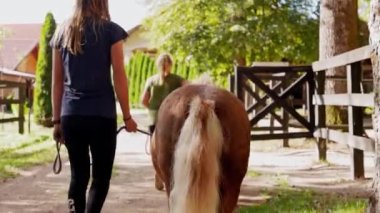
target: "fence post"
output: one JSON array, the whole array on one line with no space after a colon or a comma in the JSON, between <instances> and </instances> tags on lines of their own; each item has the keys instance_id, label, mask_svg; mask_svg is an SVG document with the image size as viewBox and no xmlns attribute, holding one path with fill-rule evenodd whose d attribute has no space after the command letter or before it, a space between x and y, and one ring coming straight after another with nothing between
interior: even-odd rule
<instances>
[{"instance_id":1,"label":"fence post","mask_svg":"<svg viewBox=\"0 0 380 213\"><path fill-rule=\"evenodd\" d=\"M18 116L19 122L18 120L19 126L19 133L22 134L24 133L24 114L25 96L25 85L20 85L18 86L19 98L18 102L19 108Z\"/></svg>"},{"instance_id":2,"label":"fence post","mask_svg":"<svg viewBox=\"0 0 380 213\"><path fill-rule=\"evenodd\" d=\"M363 107L348 106L348 127L350 135L354 135L363 136L364 131L363 122ZM361 65L360 61L355 63L351 64L346 67L347 71L347 92L349 95L353 93L361 93L360 82L361 84ZM365 174L364 167L364 151L359 149L352 148L350 149L351 157L351 175L353 179L359 179L364 178Z\"/></svg>"},{"instance_id":3,"label":"fence post","mask_svg":"<svg viewBox=\"0 0 380 213\"><path fill-rule=\"evenodd\" d=\"M31 118L32 110L33 102L32 104L33 98L32 99L33 94L33 90L32 92L33 85L33 81L29 79L30 80L26 80L26 98L28 110L28 132L30 135L31 131Z\"/></svg>"},{"instance_id":4,"label":"fence post","mask_svg":"<svg viewBox=\"0 0 380 213\"><path fill-rule=\"evenodd\" d=\"M269 130L269 134L274 134L275 125L274 116L272 114L268 114L269 116L269 124L270 128ZM276 83L277 83L275 79L276 78L270 78L269 81L269 86L271 90L273 90ZM283 109L282 110L285 114L285 110ZM273 111L275 112L274 109ZM273 74L272 75L273 77ZM283 145L284 147L284 144Z\"/></svg>"},{"instance_id":5,"label":"fence post","mask_svg":"<svg viewBox=\"0 0 380 213\"><path fill-rule=\"evenodd\" d=\"M235 79L234 88L235 94L239 100L240 99L244 104L244 96L243 91L242 87L243 88L242 84L243 84L242 74L240 73L239 68L240 67L236 66L234 67L235 75Z\"/></svg>"},{"instance_id":6,"label":"fence post","mask_svg":"<svg viewBox=\"0 0 380 213\"><path fill-rule=\"evenodd\" d=\"M235 88L234 84L235 82L234 81L235 75L231 74L229 76L228 74L229 83L228 87L229 85L229 91L233 93L234 93Z\"/></svg>"},{"instance_id":7,"label":"fence post","mask_svg":"<svg viewBox=\"0 0 380 213\"><path fill-rule=\"evenodd\" d=\"M326 109L325 105L321 104L323 105L317 105L316 111L316 117L317 125L315 125L319 128L325 128L326 126ZM325 78L326 74L325 71L318 71L316 75L317 79L316 92L317 95L323 95L325 92ZM319 159L321 161L326 161L327 159L327 143L326 139L321 138L317 138L317 143Z\"/></svg>"},{"instance_id":8,"label":"fence post","mask_svg":"<svg viewBox=\"0 0 380 213\"><path fill-rule=\"evenodd\" d=\"M283 129L283 133L288 133L289 131L289 124L290 120L288 111L286 111L283 107L282 109L282 117L284 122ZM293 77L293 75L289 73L285 72L283 81L287 82L280 88L280 92L283 92L289 85L289 79ZM289 144L289 139L285 137L283 140L283 147L290 147ZM290 100L288 99L285 101L288 103L290 103Z\"/></svg>"},{"instance_id":9,"label":"fence post","mask_svg":"<svg viewBox=\"0 0 380 213\"><path fill-rule=\"evenodd\" d=\"M313 98L315 90L315 86L314 75L312 68L310 67L311 68L307 71L308 75L308 82L306 85L306 98L305 103L308 114L308 120L313 126L311 133L312 136L316 128L315 127L315 108L313 105ZM303 97L304 99L304 96Z\"/></svg>"}]
</instances>

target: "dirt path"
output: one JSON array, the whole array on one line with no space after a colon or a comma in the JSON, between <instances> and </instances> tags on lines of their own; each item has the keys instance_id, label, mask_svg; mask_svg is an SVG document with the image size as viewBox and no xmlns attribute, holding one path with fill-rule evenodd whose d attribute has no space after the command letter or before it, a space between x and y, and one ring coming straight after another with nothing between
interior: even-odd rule
<instances>
[{"instance_id":1,"label":"dirt path","mask_svg":"<svg viewBox=\"0 0 380 213\"><path fill-rule=\"evenodd\" d=\"M331 151L328 153L330 165L315 164L315 149L280 149L275 152L261 152L255 151L255 147L265 145L261 143L252 143L252 149L249 169L257 175L251 176L252 172L249 173L243 183L241 197L239 203L245 205L264 202L268 198L261 195L262 190L275 190L279 185L286 184L292 187L303 187L329 193L338 192L362 197L368 195L371 180L349 181L350 173L348 164L350 155L346 152ZM165 193L156 191L153 184L154 173L150 160L150 156L145 153L145 146L146 136L139 134L133 134L121 133L118 137L118 143L114 174L111 184L110 192L104 207L104 213L138 212L167 212L167 202ZM30 212L49 213L61 213L66 212L66 194L69 178L69 166L66 161L61 174L55 176L51 170L51 165L39 166L23 172L20 177L0 183L0 213L26 213ZM373 156L366 156L366 177L373 177Z\"/></svg>"}]
</instances>

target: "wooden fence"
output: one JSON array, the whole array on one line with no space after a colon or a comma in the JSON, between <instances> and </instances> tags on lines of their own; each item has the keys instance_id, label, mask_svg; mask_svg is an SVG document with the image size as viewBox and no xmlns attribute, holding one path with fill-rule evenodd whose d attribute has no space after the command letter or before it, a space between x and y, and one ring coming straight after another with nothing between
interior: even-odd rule
<instances>
[{"instance_id":1,"label":"wooden fence","mask_svg":"<svg viewBox=\"0 0 380 213\"><path fill-rule=\"evenodd\" d=\"M8 102L13 102L19 105L19 111L25 109L20 107L20 106L24 106L25 101L27 101L27 106L29 110L28 117L28 132L31 133L31 119L33 95L33 85L35 81L35 75L29 73L13 70L7 69L3 67L0 67L0 78L3 82L0 87L0 91L2 91L2 96L0 96L0 106L7 104L13 104ZM18 100L4 101L7 94L8 93L4 93L4 90L9 90L9 88L18 88L19 98ZM21 124L22 118L25 118L23 113L22 117L21 114L16 118L6 121L7 122L12 122L19 121L19 133L25 132L23 130L23 124ZM6 122L1 122L4 123Z\"/></svg>"},{"instance_id":2,"label":"wooden fence","mask_svg":"<svg viewBox=\"0 0 380 213\"><path fill-rule=\"evenodd\" d=\"M364 177L364 151L369 152L374 152L375 148L374 141L365 134L364 127L364 107L374 107L374 97L373 93L364 93L363 88L364 81L362 79L362 62L370 58L370 47L366 46L320 61L314 62L312 65L316 80L316 93L313 99L313 103L316 107L316 128L314 132L314 137L318 138L319 152L320 156L326 155L326 139L349 146L351 149L351 169L352 177L355 179ZM345 67L346 73L347 93L341 94L325 94L326 70L339 67ZM346 106L348 109L348 132L330 128L326 124L326 106Z\"/></svg>"},{"instance_id":3,"label":"wooden fence","mask_svg":"<svg viewBox=\"0 0 380 213\"><path fill-rule=\"evenodd\" d=\"M374 152L375 148L374 140L367 136L365 129L372 128L372 117L364 115L364 109L374 107L374 96L372 82L372 71L370 63L370 47L366 46L323 60L315 62L310 66L292 66L262 67L258 66L246 67L235 66L235 76L230 79L230 88L245 104L252 126L252 130L269 130L270 134L262 134L252 133L251 140L284 139L303 137L316 137L320 159L326 159L327 151L327 141L332 141L349 146L351 153L351 173L353 179L364 178L364 152ZM338 106L347 108L348 118L348 123L343 125L326 125L326 106ZM306 118L299 114L289 102L289 95L301 86L306 90L307 96L305 104L307 108ZM347 92L340 94L329 94L325 93L326 80L345 81L347 84ZM275 113L279 107L285 111L302 125L298 126L307 131L292 133L287 131L291 123L284 113L282 117ZM258 127L258 121L267 115L274 117L281 126ZM337 77L326 76L326 70L343 67L347 75ZM254 99L253 103L247 105L247 95ZM256 87L262 90L263 96L252 88ZM268 80L277 80L277 83L268 85ZM277 135L273 132L280 129L285 131ZM286 84L290 79L295 79L291 84ZM363 69L367 69L366 75L363 75Z\"/></svg>"},{"instance_id":4,"label":"wooden fence","mask_svg":"<svg viewBox=\"0 0 380 213\"><path fill-rule=\"evenodd\" d=\"M249 116L252 130L251 136L251 140L261 140L284 139L284 146L287 146L287 139L294 138L313 137L314 125L314 108L312 105L311 98L306 99L307 112L304 116L294 108L293 99L292 95L303 88L306 88L307 96L311 97L314 91L314 78L311 66L255 66L249 67L237 66L235 69L235 81L230 89L235 91L236 96L246 104L246 109ZM258 122L263 119L268 115L280 125L276 126L271 122L269 126L258 126ZM290 117L297 123L300 131L289 131L290 123ZM254 99L247 104L248 98ZM277 112L282 111L280 115ZM262 131L270 131L266 133Z\"/></svg>"},{"instance_id":5,"label":"wooden fence","mask_svg":"<svg viewBox=\"0 0 380 213\"><path fill-rule=\"evenodd\" d=\"M17 121L19 125L19 133L22 134L24 133L24 119L25 121L24 114L24 107L26 99L26 84L24 83L15 82L0 80L0 91L1 89L5 89L16 88L18 91L18 98L16 98L8 99L4 97L0 98L0 106L15 104L19 105L18 106L18 115L17 117L5 118L0 119L0 123L15 122Z\"/></svg>"}]
</instances>

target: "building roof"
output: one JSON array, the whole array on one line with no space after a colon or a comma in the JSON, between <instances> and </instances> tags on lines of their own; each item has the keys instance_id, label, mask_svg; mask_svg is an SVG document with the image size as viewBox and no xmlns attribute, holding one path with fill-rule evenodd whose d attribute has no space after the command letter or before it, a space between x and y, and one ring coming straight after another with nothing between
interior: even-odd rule
<instances>
[{"instance_id":1,"label":"building roof","mask_svg":"<svg viewBox=\"0 0 380 213\"><path fill-rule=\"evenodd\" d=\"M0 39L0 67L4 67L8 69L15 70L20 62L35 48L37 47L40 38L41 24L9 24L5 25L0 25L0 32L1 30Z\"/></svg>"},{"instance_id":2,"label":"building roof","mask_svg":"<svg viewBox=\"0 0 380 213\"><path fill-rule=\"evenodd\" d=\"M143 25L139 24L135 26L128 30L127 31L128 35L130 35L134 33L139 30L142 26Z\"/></svg>"},{"instance_id":3,"label":"building roof","mask_svg":"<svg viewBox=\"0 0 380 213\"><path fill-rule=\"evenodd\" d=\"M6 76L10 76L23 78L28 79L35 79L35 75L33 74L22 72L14 70L10 70L5 68L1 68L0 66L0 76L4 75Z\"/></svg>"}]
</instances>

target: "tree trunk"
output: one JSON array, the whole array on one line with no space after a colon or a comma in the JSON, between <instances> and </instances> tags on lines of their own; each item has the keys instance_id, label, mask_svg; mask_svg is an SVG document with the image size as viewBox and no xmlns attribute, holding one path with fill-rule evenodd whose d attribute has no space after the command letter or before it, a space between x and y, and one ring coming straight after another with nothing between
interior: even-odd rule
<instances>
[{"instance_id":1,"label":"tree trunk","mask_svg":"<svg viewBox=\"0 0 380 213\"><path fill-rule=\"evenodd\" d=\"M320 11L321 11L320 18L320 42L319 46L320 51L319 56L320 60L357 48L359 39L358 34L358 11L357 0L321 0ZM345 67L338 68L332 69L326 71L326 79L325 90L327 94L342 93L346 93L347 88L345 79L336 81L329 79L332 76L344 78L346 75ZM347 123L347 111L337 107L328 106L326 109L326 121L327 125L332 124L340 124Z\"/></svg>"},{"instance_id":2,"label":"tree trunk","mask_svg":"<svg viewBox=\"0 0 380 213\"><path fill-rule=\"evenodd\" d=\"M372 63L373 74L374 86L375 104L373 120L373 125L375 133L375 150L376 154L375 159L375 169L376 173L374 179L373 188L375 193L373 195L370 200L370 212L380 212L380 205L379 201L380 193L380 145L379 147L380 139L380 134L379 130L380 122L380 51L380 0L371 0L371 10L369 19L370 41L370 45L372 46L373 50L371 57Z\"/></svg>"}]
</instances>

